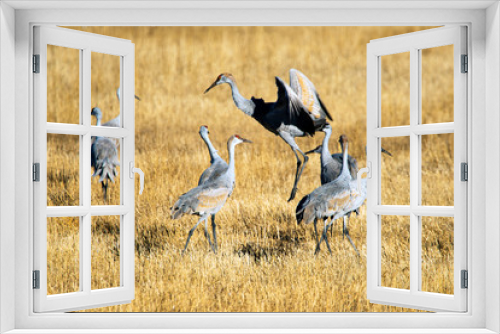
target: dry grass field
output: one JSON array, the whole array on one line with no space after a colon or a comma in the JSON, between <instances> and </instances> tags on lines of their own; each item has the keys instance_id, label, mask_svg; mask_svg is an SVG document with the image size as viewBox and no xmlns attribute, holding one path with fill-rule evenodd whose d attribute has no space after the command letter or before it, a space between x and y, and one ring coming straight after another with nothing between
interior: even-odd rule
<instances>
[{"instance_id":1,"label":"dry grass field","mask_svg":"<svg viewBox=\"0 0 500 334\"><path fill-rule=\"evenodd\" d=\"M297 67L312 80L333 117L332 153L339 151L335 140L342 132L350 137L349 153L357 158L359 167L365 166L366 125L366 44L373 39L425 29L407 27L76 27L80 30L132 40L136 48L136 93L142 100L136 102L136 163L146 174L145 194L136 196L136 298L131 304L88 310L99 312L405 312L414 310L371 304L366 298L366 208L349 222L350 233L362 257L358 257L343 236L340 222L335 223L329 237L334 255L328 254L324 245L319 255L313 256L315 244L313 226L296 225L295 208L300 198L320 185L319 156L312 156L302 177L296 199L287 204L295 169L295 158L287 144L233 106L229 85L218 87L203 95L204 91L222 71L234 74L243 95L261 97L270 102L276 99L275 75L288 81L288 69ZM227 158L226 141L233 134L239 134L255 143L236 147L236 186L231 198L217 216L219 252L215 255L210 251L201 225L194 234L185 257L180 256L189 230L196 222L197 217L170 218L170 208L181 194L196 186L199 176L209 164L208 152L198 133L200 125L209 126L211 139L223 158ZM423 290L453 294L453 218L424 218L423 224ZM48 221L49 294L78 291L78 218L55 218ZM453 87L452 64L448 61L450 46L423 52L423 122L453 121ZM78 205L79 139L58 135L48 135L48 205ZM52 46L49 50L49 121L78 123L78 54ZM422 200L424 204L453 205L453 135L423 137ZM385 216L382 221L382 285L409 289L409 218ZM119 286L119 217L93 218L92 271L92 288ZM383 125L405 125L409 119L408 60L403 53L383 60ZM383 159L383 204L409 204L409 138L387 138L381 144L394 155ZM119 63L115 56L94 55L92 59L92 105L102 108L104 122L118 115L119 106L115 94L119 81ZM297 139L302 150L312 149L321 142L324 134L318 133L315 137ZM92 204L103 204L100 183L92 179ZM109 204L119 204L119 180L111 186Z\"/></svg>"}]
</instances>

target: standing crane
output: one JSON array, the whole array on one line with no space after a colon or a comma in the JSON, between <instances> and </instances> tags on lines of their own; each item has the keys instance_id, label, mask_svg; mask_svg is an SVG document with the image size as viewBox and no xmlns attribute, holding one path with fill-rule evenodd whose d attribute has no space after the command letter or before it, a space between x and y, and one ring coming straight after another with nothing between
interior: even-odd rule
<instances>
[{"instance_id":1,"label":"standing crane","mask_svg":"<svg viewBox=\"0 0 500 334\"><path fill-rule=\"evenodd\" d=\"M99 182L101 182L105 204L107 202L107 192L110 179L114 184L114 179L117 175L116 166L119 166L118 151L116 143L111 138L96 136L92 136L91 155L91 165L94 170L92 177L99 176ZM95 116L97 121L97 126L101 126L102 111L97 107L92 109L91 115Z\"/></svg>"},{"instance_id":2,"label":"standing crane","mask_svg":"<svg viewBox=\"0 0 500 334\"><path fill-rule=\"evenodd\" d=\"M254 118L269 131L279 136L290 146L296 157L297 164L294 184L288 201L294 200L297 190L297 185L308 160L307 155L303 153L295 141L296 137L312 136L327 124L326 118L333 120L320 98L313 83L303 74L299 70L291 69L289 73L290 77L290 86L278 77L274 77L278 89L276 101L267 103L263 100L252 97L249 101L240 94L234 77L228 73L221 73L215 81L205 92L206 93L214 87L221 84L226 83L231 86L233 100L236 106L246 114ZM303 162L299 157L297 151L303 156Z\"/></svg>"},{"instance_id":3,"label":"standing crane","mask_svg":"<svg viewBox=\"0 0 500 334\"><path fill-rule=\"evenodd\" d=\"M327 183L335 179L341 172L342 167L343 159L342 153L335 153L331 155L327 147L324 153L323 149L325 142L321 145L320 145L314 149L306 152L305 154L308 155L312 153L316 153L320 154L321 168L321 184ZM349 154L348 157L348 165L350 174L352 179L356 179L358 170L357 164L357 160ZM386 154L392 157L391 153L383 148L381 148L381 152Z\"/></svg>"},{"instance_id":4,"label":"standing crane","mask_svg":"<svg viewBox=\"0 0 500 334\"><path fill-rule=\"evenodd\" d=\"M343 148L343 166L340 174L336 179L317 188L312 192L301 199L296 209L296 215L297 223L304 221L305 224L316 223L318 219L324 220L324 227L322 235L318 242L316 237L317 244L315 254L319 252L321 243L324 239L331 255L331 249L326 235L328 228L332 225L334 220L345 216L348 212L352 211L352 207L359 194L353 193L350 186L351 178L348 167L348 141L347 136L343 135L338 139ZM349 240L359 256L359 254L350 237ZM329 225L327 222L329 218L331 219Z\"/></svg>"},{"instance_id":5,"label":"standing crane","mask_svg":"<svg viewBox=\"0 0 500 334\"><path fill-rule=\"evenodd\" d=\"M212 250L216 253L217 247L215 216L224 205L234 189L235 179L235 163L234 152L235 146L241 143L250 143L252 142L237 135L234 135L229 138L227 144L229 155L229 162L228 169L222 174L207 182L201 184L182 195L180 197L171 209L171 214L173 219L177 219L186 214L192 214L200 216L200 218L193 228L189 232L188 237L183 252L187 249L191 236L199 224L204 221L205 223L205 235ZM212 214L212 224L214 244L211 242L207 226L208 218Z\"/></svg>"},{"instance_id":6,"label":"standing crane","mask_svg":"<svg viewBox=\"0 0 500 334\"><path fill-rule=\"evenodd\" d=\"M217 151L211 142L208 136L209 135L209 131L207 126L204 125L200 127L199 133L201 137L204 141L209 151L210 157L210 161L211 165L202 173L198 182L198 185L208 182L226 172L228 168L228 164L218 155ZM214 216L211 217L214 219Z\"/></svg>"},{"instance_id":7,"label":"standing crane","mask_svg":"<svg viewBox=\"0 0 500 334\"><path fill-rule=\"evenodd\" d=\"M321 169L321 183L322 185L332 181L340 175L343 164L343 153L336 153L331 156L328 146L332 131L331 127L328 124L322 131L326 133L322 144L310 151L306 152L306 155L313 153L320 153ZM359 209L363 204L366 197L366 180L361 180L362 184L364 187L364 197L357 199L358 203L360 201L359 205L355 206L354 210L347 213L343 220L343 235L347 235L352 245L356 249L350 238L346 223L346 217L350 219L351 213L354 212L359 216ZM350 155L348 155L348 166L351 177L351 181L353 189L357 187L357 176L358 168L356 159ZM391 153L383 148L381 148L381 152L391 156Z\"/></svg>"},{"instance_id":8,"label":"standing crane","mask_svg":"<svg viewBox=\"0 0 500 334\"><path fill-rule=\"evenodd\" d=\"M120 122L121 120L120 115L119 115L113 119L103 124L101 124L102 114L101 108L95 107L92 110L92 116L95 113L97 121L97 126L117 127L121 126ZM120 87L116 90L116 95L119 102L121 99L121 91ZM134 95L135 99L141 101L140 97L136 95Z\"/></svg>"}]
</instances>

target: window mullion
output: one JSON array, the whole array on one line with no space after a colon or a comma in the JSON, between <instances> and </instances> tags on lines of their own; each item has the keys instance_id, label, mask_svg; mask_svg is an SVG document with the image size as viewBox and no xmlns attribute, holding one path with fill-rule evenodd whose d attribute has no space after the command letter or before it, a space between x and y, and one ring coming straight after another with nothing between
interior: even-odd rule
<instances>
[{"instance_id":1,"label":"window mullion","mask_svg":"<svg viewBox=\"0 0 500 334\"><path fill-rule=\"evenodd\" d=\"M80 74L80 117L82 124L88 131L81 137L80 163L81 162L80 170L82 174L80 178L81 199L83 207L89 211L81 218L80 231L80 276L82 291L90 294L91 290L91 238L92 234L91 227L91 216L90 212L91 200L91 138L90 130L91 122L91 52L89 48L86 48L81 51Z\"/></svg>"},{"instance_id":2,"label":"window mullion","mask_svg":"<svg viewBox=\"0 0 500 334\"><path fill-rule=\"evenodd\" d=\"M410 223L410 289L411 293L417 293L420 289L420 264L419 237L420 239L419 217L415 214L414 209L419 205L420 201L420 137L414 131L419 124L420 92L420 69L419 50L413 47L410 51L410 126L411 130L410 135Z\"/></svg>"}]
</instances>

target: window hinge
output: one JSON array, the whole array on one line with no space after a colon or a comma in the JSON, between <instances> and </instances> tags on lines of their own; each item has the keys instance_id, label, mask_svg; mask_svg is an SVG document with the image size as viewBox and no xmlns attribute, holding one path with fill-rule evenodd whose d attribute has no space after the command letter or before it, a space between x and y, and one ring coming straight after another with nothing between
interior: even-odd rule
<instances>
[{"instance_id":1,"label":"window hinge","mask_svg":"<svg viewBox=\"0 0 500 334\"><path fill-rule=\"evenodd\" d=\"M468 73L468 56L464 54L462 54L461 57L461 73Z\"/></svg>"},{"instance_id":2,"label":"window hinge","mask_svg":"<svg viewBox=\"0 0 500 334\"><path fill-rule=\"evenodd\" d=\"M461 181L468 181L468 164L466 163L461 163Z\"/></svg>"},{"instance_id":3,"label":"window hinge","mask_svg":"<svg viewBox=\"0 0 500 334\"><path fill-rule=\"evenodd\" d=\"M468 287L468 271L466 270L461 270L461 288L463 289L467 289Z\"/></svg>"},{"instance_id":4,"label":"window hinge","mask_svg":"<svg viewBox=\"0 0 500 334\"><path fill-rule=\"evenodd\" d=\"M33 73L40 73L40 55L38 54L34 54L33 57Z\"/></svg>"},{"instance_id":5,"label":"window hinge","mask_svg":"<svg viewBox=\"0 0 500 334\"><path fill-rule=\"evenodd\" d=\"M33 273L33 283L32 285L33 289L40 289L40 271L38 270L34 270Z\"/></svg>"},{"instance_id":6,"label":"window hinge","mask_svg":"<svg viewBox=\"0 0 500 334\"><path fill-rule=\"evenodd\" d=\"M40 181L40 163L34 163L33 166L33 181L38 182Z\"/></svg>"}]
</instances>

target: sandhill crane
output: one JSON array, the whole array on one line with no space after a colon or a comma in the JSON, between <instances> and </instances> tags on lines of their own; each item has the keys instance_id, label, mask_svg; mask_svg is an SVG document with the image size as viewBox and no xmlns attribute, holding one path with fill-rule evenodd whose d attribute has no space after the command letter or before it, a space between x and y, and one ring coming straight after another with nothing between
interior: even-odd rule
<instances>
[{"instance_id":1,"label":"sandhill crane","mask_svg":"<svg viewBox=\"0 0 500 334\"><path fill-rule=\"evenodd\" d=\"M254 118L269 131L281 137L291 148L296 156L297 164L294 184L288 202L295 198L297 190L297 185L307 162L308 158L294 141L296 137L312 136L327 124L326 118L333 120L320 98L313 83L303 74L299 70L291 69L289 73L290 77L290 86L278 77L274 77L278 89L276 102L267 103L263 100L252 97L249 101L240 94L234 77L228 73L221 73L215 81L205 92L206 93L215 86L225 83L230 84L233 100L236 106L246 114ZM303 161L298 157L297 151L302 155Z\"/></svg>"},{"instance_id":2,"label":"sandhill crane","mask_svg":"<svg viewBox=\"0 0 500 334\"><path fill-rule=\"evenodd\" d=\"M102 184L104 200L107 204L107 192L110 179L113 183L117 173L116 168L119 164L117 147L111 139L104 137L94 137L91 148L91 162L94 172L93 177L99 176L99 181Z\"/></svg>"},{"instance_id":3,"label":"sandhill crane","mask_svg":"<svg viewBox=\"0 0 500 334\"><path fill-rule=\"evenodd\" d=\"M328 124L322 131L326 133L322 144L310 151L306 152L306 155L313 153L319 153L321 161L321 185L332 181L340 175L343 163L343 158L342 153L336 153L331 156L328 145L332 130ZM348 155L348 165L352 183L353 188L358 187L356 182L358 169L356 159L350 155ZM347 226L345 221L346 217L350 219L351 212L355 212L359 216L359 209L366 198L366 180L362 180L362 184L365 188L363 201L358 197L359 204L353 211L349 212L344 216L343 229L343 233L349 237ZM383 148L381 148L381 152L391 156L391 153Z\"/></svg>"},{"instance_id":4,"label":"sandhill crane","mask_svg":"<svg viewBox=\"0 0 500 334\"><path fill-rule=\"evenodd\" d=\"M323 149L325 142L328 143L326 136L322 144L312 150L305 152L306 156L312 153L316 153L320 154L321 164L321 184L327 183L335 179L340 174L342 167L343 160L342 153L335 153L331 155L327 147L324 153ZM358 170L357 164L357 160L349 154L348 157L348 165L350 174L352 179L356 179ZM386 154L392 157L391 153L383 148L381 148L381 152Z\"/></svg>"},{"instance_id":5,"label":"sandhill crane","mask_svg":"<svg viewBox=\"0 0 500 334\"><path fill-rule=\"evenodd\" d=\"M107 191L110 179L114 183L114 178L117 174L116 167L119 165L118 152L117 146L114 140L104 137L94 136L90 139L92 140L91 151L91 166L93 167L94 171L93 177L100 176L99 181L101 182L103 190L104 200L107 203ZM99 107L92 108L91 115L96 116L96 122L97 126L101 126L102 113Z\"/></svg>"},{"instance_id":6,"label":"sandhill crane","mask_svg":"<svg viewBox=\"0 0 500 334\"><path fill-rule=\"evenodd\" d=\"M339 176L342 170L343 162L342 153L337 153L331 156L328 146L329 140L332 134L332 129L330 125L326 125L322 131L326 134L321 145L314 149L305 153L307 155L313 153L320 153L321 165L321 185L325 184L334 180ZM356 159L349 155L348 156L348 166L351 178L355 179L357 175L358 168Z\"/></svg>"},{"instance_id":7,"label":"sandhill crane","mask_svg":"<svg viewBox=\"0 0 500 334\"><path fill-rule=\"evenodd\" d=\"M121 120L120 115L119 115L113 119L103 124L101 124L102 114L101 108L95 107L92 110L92 115L96 116L97 122L97 126L117 127L121 126L120 122ZM116 90L116 95L119 101L120 101L121 96L121 92L120 87ZM134 95L137 100L141 101L140 97L136 95Z\"/></svg>"},{"instance_id":8,"label":"sandhill crane","mask_svg":"<svg viewBox=\"0 0 500 334\"><path fill-rule=\"evenodd\" d=\"M209 151L210 157L210 161L211 165L204 171L200 177L198 184L199 185L212 180L227 171L228 165L218 154L216 149L212 144L208 136L209 135L209 131L207 126L204 125L200 127L199 133L201 137L204 141Z\"/></svg>"},{"instance_id":9,"label":"sandhill crane","mask_svg":"<svg viewBox=\"0 0 500 334\"><path fill-rule=\"evenodd\" d=\"M346 215L346 213L352 211L353 203L359 195L351 191L350 183L351 179L348 167L348 141L347 136L343 135L338 139L343 148L343 165L341 173L336 179L317 188L312 192L301 199L296 209L296 218L298 223L304 222L306 225L314 221L314 225L318 219L324 220L324 229L321 238L318 243L316 235L317 244L315 254L320 251L320 245L323 239L324 239L330 253L332 252L326 236L328 228L332 225L333 221ZM349 236L348 237L357 254L360 255ZM327 224L328 218L332 220Z\"/></svg>"},{"instance_id":10,"label":"sandhill crane","mask_svg":"<svg viewBox=\"0 0 500 334\"><path fill-rule=\"evenodd\" d=\"M241 143L250 143L252 142L237 135L233 135L229 139L227 143L229 154L229 162L228 169L224 173L210 181L202 184L182 195L174 205L171 210L172 219L177 219L181 217L185 214L192 214L200 216L200 218L193 228L189 232L188 237L183 252L187 249L191 236L199 224L204 221L205 223L205 235L212 250L216 253L217 249L216 229L215 220L215 215L223 206L234 189L235 179L235 163L234 152L235 146ZM209 215L212 215L212 224L214 244L211 243L207 225Z\"/></svg>"}]
</instances>

